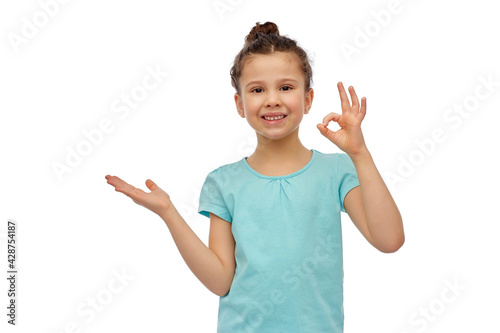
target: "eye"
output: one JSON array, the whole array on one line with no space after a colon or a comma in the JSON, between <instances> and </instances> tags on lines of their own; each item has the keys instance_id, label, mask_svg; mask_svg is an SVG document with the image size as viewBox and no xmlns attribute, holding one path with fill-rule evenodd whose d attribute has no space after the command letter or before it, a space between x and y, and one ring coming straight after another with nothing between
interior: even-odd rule
<instances>
[{"instance_id":1,"label":"eye","mask_svg":"<svg viewBox=\"0 0 500 333\"><path fill-rule=\"evenodd\" d=\"M284 86L280 88L282 89L280 90L287 91L292 89L292 87L290 86Z\"/></svg>"},{"instance_id":2,"label":"eye","mask_svg":"<svg viewBox=\"0 0 500 333\"><path fill-rule=\"evenodd\" d=\"M251 90L251 92L260 93L263 91L262 88L255 88Z\"/></svg>"}]
</instances>

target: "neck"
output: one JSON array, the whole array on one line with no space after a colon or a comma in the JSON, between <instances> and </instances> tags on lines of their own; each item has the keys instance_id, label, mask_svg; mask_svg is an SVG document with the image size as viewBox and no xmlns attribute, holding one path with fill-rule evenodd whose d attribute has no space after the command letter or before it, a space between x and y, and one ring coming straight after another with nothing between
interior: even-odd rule
<instances>
[{"instance_id":1,"label":"neck","mask_svg":"<svg viewBox=\"0 0 500 333\"><path fill-rule=\"evenodd\" d=\"M298 127L297 130L286 137L278 140L269 139L257 133L257 146L255 151L248 159L256 161L274 164L290 160L295 160L301 156L302 156L310 151L302 145L298 136Z\"/></svg>"}]
</instances>

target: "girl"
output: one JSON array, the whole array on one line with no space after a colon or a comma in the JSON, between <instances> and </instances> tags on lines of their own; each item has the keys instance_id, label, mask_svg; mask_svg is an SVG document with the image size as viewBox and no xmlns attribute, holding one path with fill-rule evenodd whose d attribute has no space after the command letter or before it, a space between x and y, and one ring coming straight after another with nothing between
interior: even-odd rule
<instances>
[{"instance_id":1,"label":"girl","mask_svg":"<svg viewBox=\"0 0 500 333\"><path fill-rule=\"evenodd\" d=\"M303 146L297 136L303 115L309 113L314 95L311 85L312 72L307 55L295 41L280 35L277 26L270 21L262 25L257 23L246 38L244 47L236 57L231 72L232 84L236 91L234 97L237 111L257 133L257 147L253 154L234 163L224 165L208 173L200 195L199 213L210 218L209 247L205 245L182 218L170 200L169 195L148 179L145 184L151 192L145 192L132 186L115 176L106 176L108 183L137 203L155 212L165 221L182 256L191 270L208 289L219 296L218 332L343 332L343 269L340 212L346 212L364 237L377 249L386 253L397 251L404 242L402 218L366 147L361 130L361 123L366 113L366 98L361 98L361 106L353 87L349 87L352 105L341 82L337 83L343 113L329 113L317 127L319 132L345 153L326 154ZM326 127L330 121L338 122L340 129L334 132Z\"/></svg>"}]
</instances>

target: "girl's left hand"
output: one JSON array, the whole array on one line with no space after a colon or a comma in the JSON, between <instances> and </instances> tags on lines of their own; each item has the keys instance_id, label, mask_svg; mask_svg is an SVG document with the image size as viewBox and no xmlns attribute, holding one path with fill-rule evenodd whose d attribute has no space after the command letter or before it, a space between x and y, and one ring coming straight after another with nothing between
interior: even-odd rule
<instances>
[{"instance_id":1,"label":"girl's left hand","mask_svg":"<svg viewBox=\"0 0 500 333\"><path fill-rule=\"evenodd\" d=\"M337 83L341 101L342 111L341 115L333 112L324 117L322 124L317 124L317 127L323 136L327 138L331 141L343 151L352 157L366 150L366 148L361 128L361 123L365 116L366 112L366 99L364 96L361 100L361 108L359 104L358 98L352 86L349 87L349 91L352 99L352 107L344 88L342 82ZM341 127L338 131L333 131L327 128L327 126L330 121L336 122Z\"/></svg>"}]
</instances>

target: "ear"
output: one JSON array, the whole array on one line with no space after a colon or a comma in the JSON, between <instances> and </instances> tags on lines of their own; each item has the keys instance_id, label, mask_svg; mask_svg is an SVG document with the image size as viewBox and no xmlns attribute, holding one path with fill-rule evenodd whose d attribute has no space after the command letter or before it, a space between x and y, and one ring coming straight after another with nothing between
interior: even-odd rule
<instances>
[{"instance_id":1,"label":"ear","mask_svg":"<svg viewBox=\"0 0 500 333\"><path fill-rule=\"evenodd\" d=\"M245 114L243 105L243 101L242 97L240 97L238 93L235 93L234 98L237 110L239 115L243 118L245 118Z\"/></svg>"},{"instance_id":2,"label":"ear","mask_svg":"<svg viewBox=\"0 0 500 333\"><path fill-rule=\"evenodd\" d=\"M314 91L311 87L307 93L306 91L305 98L305 114L307 114L311 108L314 96Z\"/></svg>"}]
</instances>

